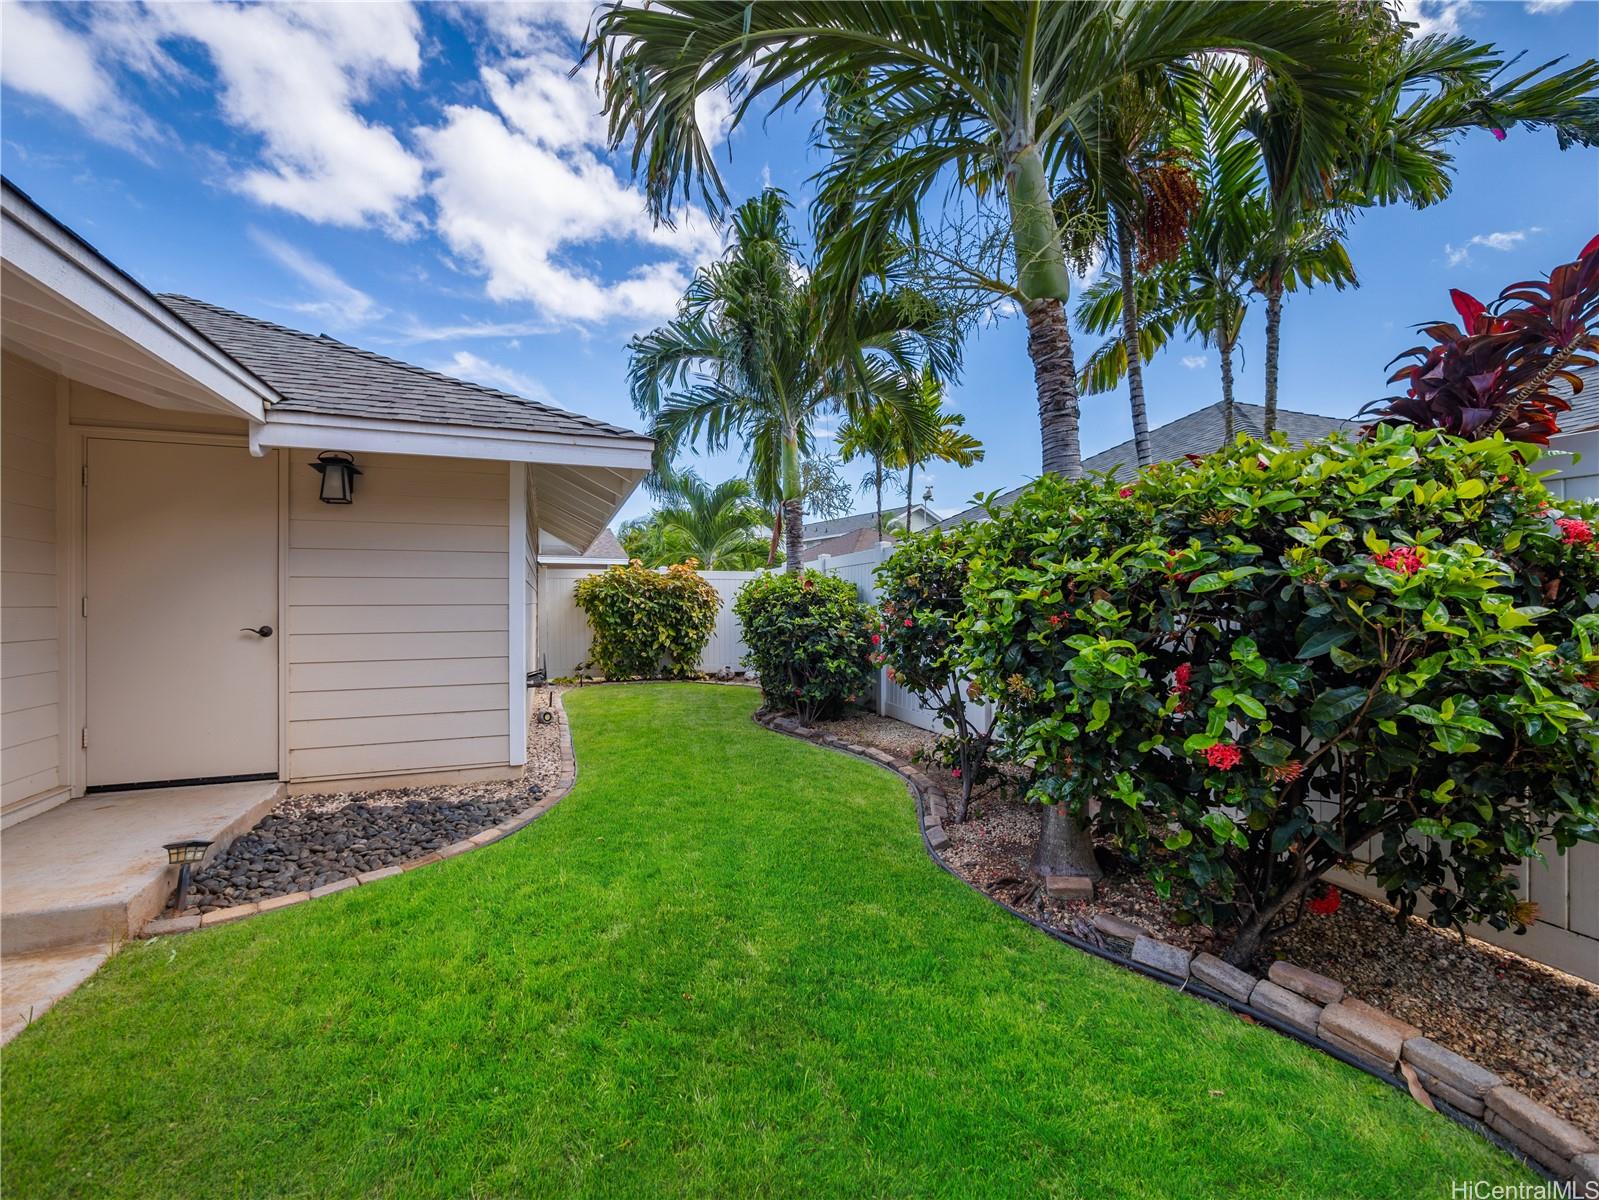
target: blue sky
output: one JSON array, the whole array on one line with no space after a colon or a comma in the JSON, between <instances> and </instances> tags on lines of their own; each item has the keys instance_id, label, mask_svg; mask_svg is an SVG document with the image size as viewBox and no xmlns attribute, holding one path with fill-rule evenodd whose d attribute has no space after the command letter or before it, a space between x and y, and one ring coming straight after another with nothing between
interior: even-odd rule
<instances>
[{"instance_id":1,"label":"blue sky","mask_svg":"<svg viewBox=\"0 0 1599 1200\"><path fill-rule=\"evenodd\" d=\"M217 4L4 5L0 12L0 163L15 183L153 289L183 293L635 427L625 388L626 339L666 318L695 264L716 252L719 234L704 214L690 211L674 230L652 227L623 160L606 155L590 77L568 77L588 6L347 4L248 8ZM1415 342L1410 325L1448 314L1448 287L1486 296L1570 258L1599 227L1599 153L1557 150L1553 138L1514 130L1503 144L1484 134L1460 141L1455 194L1430 210L1382 209L1362 216L1349 242L1362 287L1291 298L1285 313L1281 397L1285 407L1345 416L1386 391L1384 363ZM1010 315L976 332L951 400L989 452L976 468L932 470L936 508L953 512L975 492L1011 486L1039 469L1034 393L1021 322ZM1599 56L1599 4L1589 0L1425 0L1408 5L1411 19L1527 53L1524 64ZM709 102L702 113L735 200L770 182L804 202L818 161L806 146L811 117L798 112L750 122L725 137L725 107ZM1154 424L1220 399L1216 355L1200 346L1172 346L1147 372ZM1123 393L1084 401L1083 445L1091 453L1131 436ZM1260 398L1260 311L1250 316L1238 370L1240 400ZM701 466L718 479L739 467L726 457ZM623 516L648 507L636 496Z\"/></svg>"}]
</instances>

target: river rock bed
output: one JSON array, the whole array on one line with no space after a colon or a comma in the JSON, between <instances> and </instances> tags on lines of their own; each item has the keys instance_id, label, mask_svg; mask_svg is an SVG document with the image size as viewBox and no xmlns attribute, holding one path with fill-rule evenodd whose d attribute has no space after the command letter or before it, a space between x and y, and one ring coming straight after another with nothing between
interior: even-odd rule
<instances>
[{"instance_id":1,"label":"river rock bed","mask_svg":"<svg viewBox=\"0 0 1599 1200\"><path fill-rule=\"evenodd\" d=\"M500 783L430 788L393 789L362 794L305 795L286 800L197 874L191 887L188 911L205 912L319 887L353 875L403 863L468 838L534 805L543 793L538 784L524 779Z\"/></svg>"}]
</instances>

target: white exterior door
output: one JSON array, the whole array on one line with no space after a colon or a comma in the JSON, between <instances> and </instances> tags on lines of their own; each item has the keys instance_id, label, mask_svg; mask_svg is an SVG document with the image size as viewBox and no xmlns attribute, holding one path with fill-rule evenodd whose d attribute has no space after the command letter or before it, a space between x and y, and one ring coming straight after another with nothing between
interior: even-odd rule
<instances>
[{"instance_id":1,"label":"white exterior door","mask_svg":"<svg viewBox=\"0 0 1599 1200\"><path fill-rule=\"evenodd\" d=\"M86 713L87 781L90 787L278 774L278 474L273 457L253 458L241 447L93 438L86 442Z\"/></svg>"}]
</instances>

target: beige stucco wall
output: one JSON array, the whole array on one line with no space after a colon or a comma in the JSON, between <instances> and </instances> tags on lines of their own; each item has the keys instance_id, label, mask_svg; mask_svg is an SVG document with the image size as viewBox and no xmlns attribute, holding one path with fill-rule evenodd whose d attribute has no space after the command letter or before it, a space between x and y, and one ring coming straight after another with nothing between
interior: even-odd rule
<instances>
[{"instance_id":1,"label":"beige stucco wall","mask_svg":"<svg viewBox=\"0 0 1599 1200\"><path fill-rule=\"evenodd\" d=\"M288 775L294 780L380 775L508 764L508 743L509 479L505 463L362 454L354 504L323 505L317 497L317 475L301 463L315 457L310 452L289 459L286 634L288 638L287 725Z\"/></svg>"},{"instance_id":2,"label":"beige stucco wall","mask_svg":"<svg viewBox=\"0 0 1599 1200\"><path fill-rule=\"evenodd\" d=\"M61 740L62 664L57 585L57 377L38 366L7 354L0 362L0 812L14 813L65 786Z\"/></svg>"}]
</instances>

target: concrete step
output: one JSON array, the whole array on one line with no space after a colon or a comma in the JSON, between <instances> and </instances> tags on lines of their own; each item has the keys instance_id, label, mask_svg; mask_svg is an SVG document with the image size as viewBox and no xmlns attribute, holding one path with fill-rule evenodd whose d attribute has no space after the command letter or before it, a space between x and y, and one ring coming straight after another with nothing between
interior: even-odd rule
<instances>
[{"instance_id":1,"label":"concrete step","mask_svg":"<svg viewBox=\"0 0 1599 1200\"><path fill-rule=\"evenodd\" d=\"M284 786L276 780L98 794L79 798L12 826L0 838L0 952L6 956L119 941L134 935L162 909L176 882L176 869L168 865L163 843L192 838L213 840L208 857L221 852L237 835L249 829L284 796Z\"/></svg>"}]
</instances>

